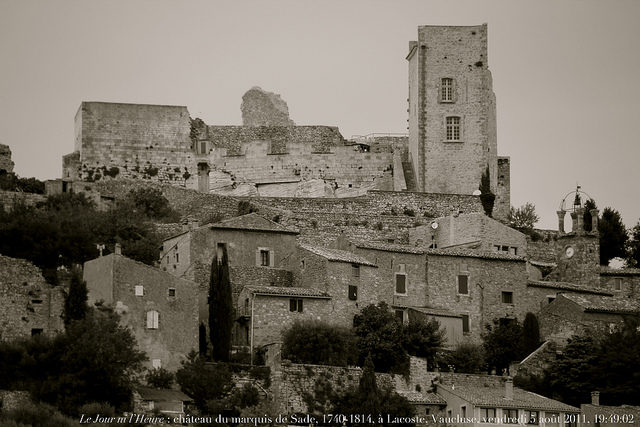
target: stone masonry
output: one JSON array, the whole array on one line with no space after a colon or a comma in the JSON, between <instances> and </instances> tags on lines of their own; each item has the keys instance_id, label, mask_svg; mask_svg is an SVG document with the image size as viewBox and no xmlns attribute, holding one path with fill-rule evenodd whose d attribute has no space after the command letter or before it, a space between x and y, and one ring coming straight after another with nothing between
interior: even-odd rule
<instances>
[{"instance_id":1,"label":"stone masonry","mask_svg":"<svg viewBox=\"0 0 640 427\"><path fill-rule=\"evenodd\" d=\"M9 173L13 172L14 163L11 158L11 151L9 146L0 143L0 171L4 171Z\"/></svg>"},{"instance_id":2,"label":"stone masonry","mask_svg":"<svg viewBox=\"0 0 640 427\"><path fill-rule=\"evenodd\" d=\"M253 87L243 95L241 108L243 121L243 126L295 126L295 124L289 117L288 107L285 101L277 94L263 90L259 87Z\"/></svg>"}]
</instances>

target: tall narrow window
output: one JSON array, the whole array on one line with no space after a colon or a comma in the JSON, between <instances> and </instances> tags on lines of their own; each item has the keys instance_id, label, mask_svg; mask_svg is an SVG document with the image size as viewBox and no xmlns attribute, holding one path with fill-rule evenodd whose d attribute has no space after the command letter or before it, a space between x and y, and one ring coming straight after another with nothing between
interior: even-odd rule
<instances>
[{"instance_id":1,"label":"tall narrow window","mask_svg":"<svg viewBox=\"0 0 640 427\"><path fill-rule=\"evenodd\" d=\"M441 101L444 102L453 102L453 79L451 78L442 78L441 83Z\"/></svg>"},{"instance_id":2,"label":"tall narrow window","mask_svg":"<svg viewBox=\"0 0 640 427\"><path fill-rule=\"evenodd\" d=\"M397 294L401 294L403 295L407 293L406 284L406 274L402 273L396 273L395 276L395 293Z\"/></svg>"},{"instance_id":3,"label":"tall narrow window","mask_svg":"<svg viewBox=\"0 0 640 427\"><path fill-rule=\"evenodd\" d=\"M468 276L463 274L457 276L458 294L462 294L467 295L469 294L468 283Z\"/></svg>"},{"instance_id":4,"label":"tall narrow window","mask_svg":"<svg viewBox=\"0 0 640 427\"><path fill-rule=\"evenodd\" d=\"M260 256L261 266L269 266L270 264L270 254L268 250L260 250Z\"/></svg>"},{"instance_id":5,"label":"tall narrow window","mask_svg":"<svg viewBox=\"0 0 640 427\"><path fill-rule=\"evenodd\" d=\"M463 314L462 317L462 327L463 333L467 333L470 331L469 322L469 316L465 314Z\"/></svg>"},{"instance_id":6,"label":"tall narrow window","mask_svg":"<svg viewBox=\"0 0 640 427\"><path fill-rule=\"evenodd\" d=\"M352 264L352 276L355 277L360 277L360 266L356 264Z\"/></svg>"},{"instance_id":7,"label":"tall narrow window","mask_svg":"<svg viewBox=\"0 0 640 427\"><path fill-rule=\"evenodd\" d=\"M159 314L157 311L153 310L148 312L147 313L147 329L158 329L159 325Z\"/></svg>"},{"instance_id":8,"label":"tall narrow window","mask_svg":"<svg viewBox=\"0 0 640 427\"><path fill-rule=\"evenodd\" d=\"M303 300L301 299L290 299L290 311L293 312L302 312L303 310Z\"/></svg>"},{"instance_id":9,"label":"tall narrow window","mask_svg":"<svg viewBox=\"0 0 640 427\"><path fill-rule=\"evenodd\" d=\"M357 291L358 287L353 285L349 285L348 288L348 296L349 300L357 300Z\"/></svg>"},{"instance_id":10,"label":"tall narrow window","mask_svg":"<svg viewBox=\"0 0 640 427\"><path fill-rule=\"evenodd\" d=\"M461 139L460 117L456 116L447 116L446 119L446 141L460 141Z\"/></svg>"}]
</instances>

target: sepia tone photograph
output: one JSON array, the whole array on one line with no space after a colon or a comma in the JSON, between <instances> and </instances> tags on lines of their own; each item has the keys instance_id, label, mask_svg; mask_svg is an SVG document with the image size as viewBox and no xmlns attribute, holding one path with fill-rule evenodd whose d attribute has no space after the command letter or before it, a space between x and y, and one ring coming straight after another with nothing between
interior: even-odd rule
<instances>
[{"instance_id":1,"label":"sepia tone photograph","mask_svg":"<svg viewBox=\"0 0 640 427\"><path fill-rule=\"evenodd\" d=\"M90 0L0 0L0 427L60 427L88 425L419 427L477 426L582 427L633 426L640 422L640 123L640 3L635 0L351 0Z\"/></svg>"}]
</instances>

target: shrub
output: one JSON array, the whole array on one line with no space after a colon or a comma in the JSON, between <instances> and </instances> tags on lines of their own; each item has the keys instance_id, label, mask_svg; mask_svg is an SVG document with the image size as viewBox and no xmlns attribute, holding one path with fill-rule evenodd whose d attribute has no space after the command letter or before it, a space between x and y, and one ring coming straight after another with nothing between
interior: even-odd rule
<instances>
[{"instance_id":1,"label":"shrub","mask_svg":"<svg viewBox=\"0 0 640 427\"><path fill-rule=\"evenodd\" d=\"M174 379L174 374L166 369L160 367L149 370L146 376L146 381L148 385L152 387L159 388L170 389Z\"/></svg>"},{"instance_id":2,"label":"shrub","mask_svg":"<svg viewBox=\"0 0 640 427\"><path fill-rule=\"evenodd\" d=\"M77 426L77 422L73 419L65 416L52 406L42 403L26 403L16 408L8 411L3 411L0 420L0 424L4 426L16 426L23 427L27 426L50 427L70 427Z\"/></svg>"},{"instance_id":3,"label":"shrub","mask_svg":"<svg viewBox=\"0 0 640 427\"><path fill-rule=\"evenodd\" d=\"M484 352L482 346L470 343L462 343L457 345L454 350L444 353L442 357L442 363L444 369L460 373L470 373L474 374L483 372L485 368Z\"/></svg>"},{"instance_id":4,"label":"shrub","mask_svg":"<svg viewBox=\"0 0 640 427\"><path fill-rule=\"evenodd\" d=\"M283 333L282 357L290 360L295 363L306 363L345 366L355 363L356 359L355 336L351 331L345 328L334 326L318 321L298 321Z\"/></svg>"},{"instance_id":5,"label":"shrub","mask_svg":"<svg viewBox=\"0 0 640 427\"><path fill-rule=\"evenodd\" d=\"M241 409L248 407L255 406L259 403L260 399L259 391L253 384L249 383L245 383L242 388L236 389L229 399L231 404L236 407Z\"/></svg>"}]
</instances>

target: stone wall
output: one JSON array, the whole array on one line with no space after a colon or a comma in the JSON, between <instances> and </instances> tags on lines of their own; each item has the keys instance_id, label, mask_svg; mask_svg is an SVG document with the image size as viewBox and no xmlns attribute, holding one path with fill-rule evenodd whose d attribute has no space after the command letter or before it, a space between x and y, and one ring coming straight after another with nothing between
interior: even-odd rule
<instances>
[{"instance_id":1,"label":"stone wall","mask_svg":"<svg viewBox=\"0 0 640 427\"><path fill-rule=\"evenodd\" d=\"M37 334L53 335L64 329L62 318L65 294L61 286L53 287L46 283L39 268L28 261L21 259L11 258L0 255L0 340L9 340L30 337Z\"/></svg>"},{"instance_id":2,"label":"stone wall","mask_svg":"<svg viewBox=\"0 0 640 427\"><path fill-rule=\"evenodd\" d=\"M506 220L509 214L511 205L510 204L510 157L500 156L497 160L497 178L496 197L493 212L493 217L500 220Z\"/></svg>"},{"instance_id":3,"label":"stone wall","mask_svg":"<svg viewBox=\"0 0 640 427\"><path fill-rule=\"evenodd\" d=\"M113 178L127 178L144 179L165 182L197 189L197 166L198 160L190 138L190 118L186 107L173 106L88 102L83 102L80 107L76 116L76 132L75 151L79 153L79 159L77 163L74 156L66 156L63 161L63 177L76 176L89 181ZM68 169L74 167L80 168L75 170Z\"/></svg>"},{"instance_id":4,"label":"stone wall","mask_svg":"<svg viewBox=\"0 0 640 427\"><path fill-rule=\"evenodd\" d=\"M31 403L31 399L29 391L2 390L1 390L0 391L0 413L9 411L14 410L26 404Z\"/></svg>"},{"instance_id":5,"label":"stone wall","mask_svg":"<svg viewBox=\"0 0 640 427\"><path fill-rule=\"evenodd\" d=\"M265 91L258 87L254 87L243 95L241 107L243 121L243 125L248 126L291 126L295 125L293 121L289 119L289 113L287 104L279 95L274 93Z\"/></svg>"},{"instance_id":6,"label":"stone wall","mask_svg":"<svg viewBox=\"0 0 640 427\"><path fill-rule=\"evenodd\" d=\"M10 191L0 190L0 206L6 211L10 211L16 203L20 204L24 204L28 206L34 206L37 204L46 200L46 196L39 194L34 193L14 192Z\"/></svg>"},{"instance_id":7,"label":"stone wall","mask_svg":"<svg viewBox=\"0 0 640 427\"><path fill-rule=\"evenodd\" d=\"M579 234L571 233L566 234L562 234L554 241L555 245L557 268L548 276L550 280L583 284L594 288L599 287L600 281L599 246L599 239L596 233ZM570 257L567 251L570 247L573 252Z\"/></svg>"},{"instance_id":8,"label":"stone wall","mask_svg":"<svg viewBox=\"0 0 640 427\"><path fill-rule=\"evenodd\" d=\"M613 270L613 269L600 273L600 287L613 294L615 298L629 299L637 301L640 301L640 269L633 269ZM634 272L628 272L628 270L632 270Z\"/></svg>"},{"instance_id":9,"label":"stone wall","mask_svg":"<svg viewBox=\"0 0 640 427\"><path fill-rule=\"evenodd\" d=\"M9 146L0 143L0 171L4 171L9 173L13 172L14 163L11 158L11 151Z\"/></svg>"}]
</instances>

